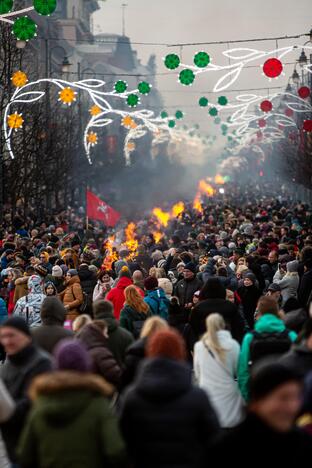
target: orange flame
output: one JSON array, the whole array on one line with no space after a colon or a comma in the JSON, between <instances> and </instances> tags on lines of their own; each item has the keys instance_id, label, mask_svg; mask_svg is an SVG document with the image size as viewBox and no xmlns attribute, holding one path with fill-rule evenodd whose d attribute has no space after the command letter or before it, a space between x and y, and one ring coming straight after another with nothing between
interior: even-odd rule
<instances>
[{"instance_id":1,"label":"orange flame","mask_svg":"<svg viewBox=\"0 0 312 468\"><path fill-rule=\"evenodd\" d=\"M127 247L130 253L128 257L130 259L134 258L135 255L137 251L138 246L138 242L136 238L136 224L132 222L128 224L128 225L125 229L126 240L125 244Z\"/></svg>"},{"instance_id":2,"label":"orange flame","mask_svg":"<svg viewBox=\"0 0 312 468\"><path fill-rule=\"evenodd\" d=\"M113 262L117 261L118 259L118 254L116 250L114 250L114 248L113 244L115 240L115 236L113 235L108 238L104 244L105 252L105 257L103 261L102 268L104 268L107 270L111 270Z\"/></svg>"},{"instance_id":3,"label":"orange flame","mask_svg":"<svg viewBox=\"0 0 312 468\"><path fill-rule=\"evenodd\" d=\"M215 189L203 179L199 181L198 188L199 193L204 194L210 197L212 197L215 193Z\"/></svg>"},{"instance_id":4,"label":"orange flame","mask_svg":"<svg viewBox=\"0 0 312 468\"><path fill-rule=\"evenodd\" d=\"M164 234L162 232L158 231L153 231L155 232L152 232L155 242L155 243L159 243L159 241L163 238Z\"/></svg>"},{"instance_id":5,"label":"orange flame","mask_svg":"<svg viewBox=\"0 0 312 468\"><path fill-rule=\"evenodd\" d=\"M184 211L185 210L185 206L183 202L180 201L173 206L172 211L172 216L176 217L176 218L180 216Z\"/></svg>"},{"instance_id":6,"label":"orange flame","mask_svg":"<svg viewBox=\"0 0 312 468\"><path fill-rule=\"evenodd\" d=\"M215 177L214 182L215 180L215 184L220 185L226 184L225 183L225 181L222 175L218 174Z\"/></svg>"},{"instance_id":7,"label":"orange flame","mask_svg":"<svg viewBox=\"0 0 312 468\"><path fill-rule=\"evenodd\" d=\"M162 226L167 227L170 219L170 213L165 212L160 208L154 208L153 211L153 215L155 216Z\"/></svg>"},{"instance_id":8,"label":"orange flame","mask_svg":"<svg viewBox=\"0 0 312 468\"><path fill-rule=\"evenodd\" d=\"M200 192L197 192L196 196L193 203L193 207L198 213L202 214L203 212L203 208L200 196Z\"/></svg>"}]
</instances>

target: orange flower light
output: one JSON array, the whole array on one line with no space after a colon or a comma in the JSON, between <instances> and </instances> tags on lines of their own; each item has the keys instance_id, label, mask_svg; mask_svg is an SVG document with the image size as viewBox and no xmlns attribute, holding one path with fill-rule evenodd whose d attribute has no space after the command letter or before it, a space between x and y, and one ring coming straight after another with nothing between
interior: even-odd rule
<instances>
[{"instance_id":1,"label":"orange flower light","mask_svg":"<svg viewBox=\"0 0 312 468\"><path fill-rule=\"evenodd\" d=\"M98 138L97 133L96 133L92 131L87 135L87 139L88 143L90 143L91 146L95 146L98 142Z\"/></svg>"},{"instance_id":2,"label":"orange flower light","mask_svg":"<svg viewBox=\"0 0 312 468\"><path fill-rule=\"evenodd\" d=\"M96 105L94 105L89 109L89 113L93 116L99 115L102 111L100 107Z\"/></svg>"},{"instance_id":3,"label":"orange flower light","mask_svg":"<svg viewBox=\"0 0 312 468\"><path fill-rule=\"evenodd\" d=\"M22 117L22 114L18 114L16 111L15 113L8 116L7 123L10 128L16 130L22 127L24 121Z\"/></svg>"},{"instance_id":4,"label":"orange flower light","mask_svg":"<svg viewBox=\"0 0 312 468\"><path fill-rule=\"evenodd\" d=\"M137 125L134 120L133 120L131 116L128 115L124 117L123 118L121 122L124 127L129 129L133 129L137 127Z\"/></svg>"},{"instance_id":5,"label":"orange flower light","mask_svg":"<svg viewBox=\"0 0 312 468\"><path fill-rule=\"evenodd\" d=\"M25 86L28 81L27 74L21 71L18 71L14 73L11 79L14 86L19 87Z\"/></svg>"},{"instance_id":6,"label":"orange flower light","mask_svg":"<svg viewBox=\"0 0 312 468\"><path fill-rule=\"evenodd\" d=\"M58 100L65 104L66 104L69 106L74 102L76 101L76 94L77 94L73 89L69 87L66 87L60 91L59 94L59 98Z\"/></svg>"}]
</instances>

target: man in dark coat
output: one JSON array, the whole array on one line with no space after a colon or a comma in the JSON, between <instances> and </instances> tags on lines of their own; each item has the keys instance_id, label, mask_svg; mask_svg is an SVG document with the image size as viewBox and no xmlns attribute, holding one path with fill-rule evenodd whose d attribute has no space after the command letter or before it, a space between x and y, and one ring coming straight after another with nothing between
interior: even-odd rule
<instances>
[{"instance_id":1,"label":"man in dark coat","mask_svg":"<svg viewBox=\"0 0 312 468\"><path fill-rule=\"evenodd\" d=\"M52 296L45 298L41 306L40 313L42 324L38 327L33 328L31 330L34 342L40 347L49 353L52 354L57 343L63 339L73 337L73 332L64 328L64 324L66 313L64 305L57 297Z\"/></svg>"},{"instance_id":2,"label":"man in dark coat","mask_svg":"<svg viewBox=\"0 0 312 468\"><path fill-rule=\"evenodd\" d=\"M203 285L201 281L197 278L196 273L196 265L192 262L188 262L185 266L183 274L184 278L176 283L174 295L178 297L180 306L189 309L193 306L192 302L194 294L196 291L200 290Z\"/></svg>"},{"instance_id":3,"label":"man in dark coat","mask_svg":"<svg viewBox=\"0 0 312 468\"><path fill-rule=\"evenodd\" d=\"M251 380L251 401L248 408L247 418L240 425L223 435L216 444L207 451L207 466L228 466L246 468L251 466L260 467L268 466L272 467L279 466L285 468L292 468L296 466L304 466L307 460L311 459L312 453L312 440L310 436L293 427L302 403L302 388L300 378L296 372L282 364L270 361L259 364L254 370Z\"/></svg>"},{"instance_id":4,"label":"man in dark coat","mask_svg":"<svg viewBox=\"0 0 312 468\"><path fill-rule=\"evenodd\" d=\"M303 329L302 336L302 340L300 344L295 344L288 353L281 357L280 360L283 364L296 370L304 377L310 372L312 372L312 318L309 318L305 325Z\"/></svg>"},{"instance_id":5,"label":"man in dark coat","mask_svg":"<svg viewBox=\"0 0 312 468\"><path fill-rule=\"evenodd\" d=\"M203 466L204 453L212 439L218 432L219 426L216 415L205 392L192 384L192 371L184 362L186 354L184 341L176 330L164 330L155 333L148 341L147 348L147 355L150 359L146 360L141 369L133 386L126 392L122 408L120 424L123 435L127 445L129 454L136 467L153 468L166 468L170 467L189 468L199 468Z\"/></svg>"},{"instance_id":6,"label":"man in dark coat","mask_svg":"<svg viewBox=\"0 0 312 468\"><path fill-rule=\"evenodd\" d=\"M312 259L308 259L304 264L304 273L301 279L301 280L298 292L298 297L299 301L303 307L307 306L311 294L312 288Z\"/></svg>"},{"instance_id":7,"label":"man in dark coat","mask_svg":"<svg viewBox=\"0 0 312 468\"><path fill-rule=\"evenodd\" d=\"M107 323L108 329L108 334L107 345L109 349L112 353L117 362L120 367L123 367L125 361L126 353L127 348L133 343L134 339L131 333L119 326L117 321L114 316L114 310L113 305L111 302L103 300L97 300L93 305L93 315L96 320L103 320Z\"/></svg>"},{"instance_id":8,"label":"man in dark coat","mask_svg":"<svg viewBox=\"0 0 312 468\"><path fill-rule=\"evenodd\" d=\"M97 283L97 279L96 276L93 271L90 270L88 265L86 264L81 264L78 271L78 275L80 279L80 281L81 287L83 291L87 296L87 305L86 309L84 313L86 313L90 315L92 315L92 306L93 292L95 287Z\"/></svg>"},{"instance_id":9,"label":"man in dark coat","mask_svg":"<svg viewBox=\"0 0 312 468\"><path fill-rule=\"evenodd\" d=\"M16 405L15 411L9 420L0 426L10 461L16 463L16 451L19 438L25 422L27 414L30 408L30 402L27 394L28 388L34 377L42 373L49 372L52 368L51 361L49 355L35 346L32 341L30 330L26 322L21 317L11 317L0 327L0 341L5 350L7 357L6 361L0 369L0 376L7 388Z\"/></svg>"}]
</instances>

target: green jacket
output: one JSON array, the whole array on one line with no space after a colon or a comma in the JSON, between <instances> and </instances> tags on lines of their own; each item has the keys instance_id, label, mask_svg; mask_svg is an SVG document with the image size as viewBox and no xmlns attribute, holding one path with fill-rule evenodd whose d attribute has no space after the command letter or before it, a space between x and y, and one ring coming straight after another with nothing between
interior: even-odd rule
<instances>
[{"instance_id":1,"label":"green jacket","mask_svg":"<svg viewBox=\"0 0 312 468\"><path fill-rule=\"evenodd\" d=\"M252 341L253 337L253 333L247 333L244 338L242 343L239 360L238 369L238 382L241 393L246 402L249 400L249 385L250 371L249 367L250 355L250 345ZM271 314L264 314L255 324L255 331L261 333L269 333L267 332L278 333L283 332L286 328L284 322L277 317ZM297 338L297 334L293 331L289 331L289 337L293 342Z\"/></svg>"},{"instance_id":2,"label":"green jacket","mask_svg":"<svg viewBox=\"0 0 312 468\"><path fill-rule=\"evenodd\" d=\"M107 462L120 462L125 456L124 445L119 430L117 420L111 411L108 398L114 390L105 380L98 376L69 371L63 371L42 375L35 379L30 389L30 393L34 403L20 440L18 451L19 463L26 468L104 468Z\"/></svg>"},{"instance_id":3,"label":"green jacket","mask_svg":"<svg viewBox=\"0 0 312 468\"><path fill-rule=\"evenodd\" d=\"M127 330L133 334L134 332L134 322L141 321L145 321L149 316L150 318L151 314L149 310L147 313L137 311L128 305L125 305L121 312L120 319L120 326Z\"/></svg>"}]
</instances>

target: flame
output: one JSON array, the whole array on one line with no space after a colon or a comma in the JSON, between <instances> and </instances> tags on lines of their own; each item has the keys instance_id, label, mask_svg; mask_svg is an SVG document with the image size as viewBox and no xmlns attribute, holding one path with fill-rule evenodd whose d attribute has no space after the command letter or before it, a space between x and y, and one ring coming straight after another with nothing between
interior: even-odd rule
<instances>
[{"instance_id":1,"label":"flame","mask_svg":"<svg viewBox=\"0 0 312 468\"><path fill-rule=\"evenodd\" d=\"M152 232L155 242L155 243L159 243L159 241L163 238L164 234L162 232L158 231L153 231L155 232Z\"/></svg>"},{"instance_id":2,"label":"flame","mask_svg":"<svg viewBox=\"0 0 312 468\"><path fill-rule=\"evenodd\" d=\"M160 208L154 208L153 211L153 215L155 216L162 226L167 227L171 216L170 217L170 213L165 212Z\"/></svg>"},{"instance_id":3,"label":"flame","mask_svg":"<svg viewBox=\"0 0 312 468\"><path fill-rule=\"evenodd\" d=\"M204 194L210 197L212 197L215 193L215 189L203 179L199 181L198 187L198 191L200 194Z\"/></svg>"},{"instance_id":4,"label":"flame","mask_svg":"<svg viewBox=\"0 0 312 468\"><path fill-rule=\"evenodd\" d=\"M222 175L218 174L216 175L214 180L215 184L220 185L221 185L225 184L225 180Z\"/></svg>"},{"instance_id":5,"label":"flame","mask_svg":"<svg viewBox=\"0 0 312 468\"><path fill-rule=\"evenodd\" d=\"M185 210L185 206L183 202L180 201L173 206L172 211L172 216L176 217L176 218L180 216L184 211Z\"/></svg>"},{"instance_id":6,"label":"flame","mask_svg":"<svg viewBox=\"0 0 312 468\"><path fill-rule=\"evenodd\" d=\"M200 195L200 192L197 192L196 196L194 200L193 205L194 210L201 214L203 213L203 208Z\"/></svg>"},{"instance_id":7,"label":"flame","mask_svg":"<svg viewBox=\"0 0 312 468\"><path fill-rule=\"evenodd\" d=\"M113 244L115 240L115 236L113 235L108 238L104 243L105 253L105 257L103 261L102 268L106 269L107 270L111 270L113 262L117 261L118 259L118 254L116 250L114 250L114 248Z\"/></svg>"},{"instance_id":8,"label":"flame","mask_svg":"<svg viewBox=\"0 0 312 468\"><path fill-rule=\"evenodd\" d=\"M128 224L128 225L125 229L125 233L126 239L125 244L128 249L130 253L129 254L128 259L133 259L135 256L137 251L138 245L138 241L136 238L136 232L135 232L137 227L135 223L132 222Z\"/></svg>"}]
</instances>

